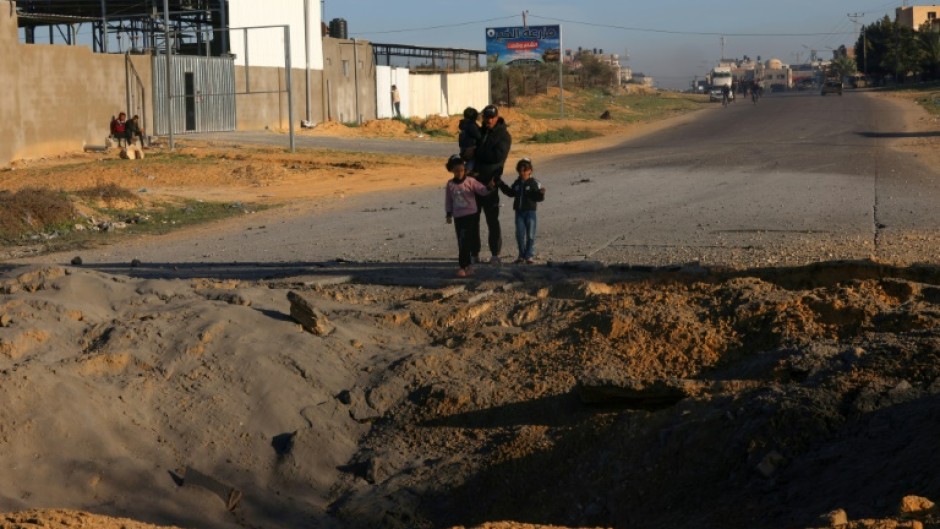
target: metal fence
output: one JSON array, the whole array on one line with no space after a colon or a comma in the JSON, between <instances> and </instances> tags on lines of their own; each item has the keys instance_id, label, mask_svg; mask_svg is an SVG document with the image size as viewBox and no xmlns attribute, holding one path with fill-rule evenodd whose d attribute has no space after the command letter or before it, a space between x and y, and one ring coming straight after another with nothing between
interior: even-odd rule
<instances>
[{"instance_id":1,"label":"metal fence","mask_svg":"<svg viewBox=\"0 0 940 529\"><path fill-rule=\"evenodd\" d=\"M154 134L168 135L166 104L171 101L172 133L177 134L234 131L236 127L236 98L234 58L228 57L213 57L173 55L171 63L172 70L171 83L166 82L167 68L165 55L153 56L153 78Z\"/></svg>"}]
</instances>

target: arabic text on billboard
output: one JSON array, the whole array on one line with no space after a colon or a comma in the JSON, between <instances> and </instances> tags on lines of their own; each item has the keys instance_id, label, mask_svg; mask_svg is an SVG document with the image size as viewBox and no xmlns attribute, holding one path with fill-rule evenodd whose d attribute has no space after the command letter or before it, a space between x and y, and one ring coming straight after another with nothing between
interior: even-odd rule
<instances>
[{"instance_id":1,"label":"arabic text on billboard","mask_svg":"<svg viewBox=\"0 0 940 529\"><path fill-rule=\"evenodd\" d=\"M486 28L486 39L487 67L493 67L503 65L514 65L530 63L558 62L561 58L560 41L560 25L539 26Z\"/></svg>"}]
</instances>

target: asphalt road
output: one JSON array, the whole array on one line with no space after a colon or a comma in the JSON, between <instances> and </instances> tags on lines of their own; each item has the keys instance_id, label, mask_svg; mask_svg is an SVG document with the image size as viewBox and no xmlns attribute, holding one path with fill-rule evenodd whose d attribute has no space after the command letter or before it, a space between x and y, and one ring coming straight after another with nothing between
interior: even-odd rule
<instances>
[{"instance_id":1,"label":"asphalt road","mask_svg":"<svg viewBox=\"0 0 940 529\"><path fill-rule=\"evenodd\" d=\"M767 96L756 105L743 100L724 108L717 104L680 125L606 150L564 157L546 164L534 159L535 174L549 190L538 214L538 252L542 261L594 260L635 265L701 264L742 266L793 265L822 260L876 258L887 260L933 261L940 230L940 182L936 171L890 149L891 141L916 134L906 131L895 102L848 91L843 97L803 93ZM442 172L441 187L326 200L255 215L152 240L82 252L85 263L121 265L132 260L197 267L214 263L267 263L290 267L338 259L382 263L434 263L451 268L457 254L453 227L444 223L443 185L448 176ZM331 148L388 148L403 152L446 154L449 145L408 141L314 139L317 143L332 142ZM509 199L502 198L503 256L515 258L514 222ZM71 254L26 260L68 262ZM511 153L507 169L517 160Z\"/></svg>"}]
</instances>

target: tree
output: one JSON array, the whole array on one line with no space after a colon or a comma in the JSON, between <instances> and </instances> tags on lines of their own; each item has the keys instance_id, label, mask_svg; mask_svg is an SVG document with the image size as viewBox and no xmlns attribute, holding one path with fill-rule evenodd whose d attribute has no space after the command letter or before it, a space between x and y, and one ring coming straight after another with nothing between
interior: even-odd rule
<instances>
[{"instance_id":1,"label":"tree","mask_svg":"<svg viewBox=\"0 0 940 529\"><path fill-rule=\"evenodd\" d=\"M579 60L581 64L580 73L580 78L582 87L607 87L614 83L614 72L611 66L597 58L594 54L584 51L579 56Z\"/></svg>"},{"instance_id":2,"label":"tree","mask_svg":"<svg viewBox=\"0 0 940 529\"><path fill-rule=\"evenodd\" d=\"M846 55L839 54L830 62L830 71L833 76L837 76L841 79L851 76L856 73L857 67L855 59L851 58Z\"/></svg>"},{"instance_id":3,"label":"tree","mask_svg":"<svg viewBox=\"0 0 940 529\"><path fill-rule=\"evenodd\" d=\"M558 63L537 63L533 64L506 66L500 66L490 70L490 92L494 101L512 106L518 97L546 93L549 87L558 85Z\"/></svg>"},{"instance_id":4,"label":"tree","mask_svg":"<svg viewBox=\"0 0 940 529\"><path fill-rule=\"evenodd\" d=\"M921 58L921 69L924 74L932 79L940 79L940 31L929 24L925 24L918 33L918 38L921 48L922 53Z\"/></svg>"},{"instance_id":5,"label":"tree","mask_svg":"<svg viewBox=\"0 0 940 529\"><path fill-rule=\"evenodd\" d=\"M893 21L887 15L879 21L863 28L863 34L855 44L857 56L867 52L867 62L868 74L873 77L882 78L889 75L900 81L908 75L922 72L924 51L916 33L911 29ZM867 48L863 45L867 42Z\"/></svg>"}]
</instances>

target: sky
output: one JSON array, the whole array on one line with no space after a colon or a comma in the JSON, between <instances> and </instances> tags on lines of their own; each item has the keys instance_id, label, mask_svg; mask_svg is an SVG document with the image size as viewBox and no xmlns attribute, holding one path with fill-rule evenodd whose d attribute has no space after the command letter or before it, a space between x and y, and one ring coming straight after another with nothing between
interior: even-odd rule
<instances>
[{"instance_id":1,"label":"sky","mask_svg":"<svg viewBox=\"0 0 940 529\"><path fill-rule=\"evenodd\" d=\"M721 35L724 34L724 57L778 58L787 63L806 62L814 49L820 58L831 58L831 50L843 45L853 47L859 29L847 15L859 13L858 22L868 24L888 15L893 19L895 8L901 5L901 0L756 0L732 2L725 0L529 0L481 0L457 2L450 0L322 0L323 21L339 18L347 20L349 36L381 43L485 50L485 27L522 26L522 12L527 11L528 25L561 25L564 49L596 48L630 58L626 63L633 71L653 75L659 88L686 89L695 76L703 76L722 55ZM931 4L937 0L925 0L914 4Z\"/></svg>"}]
</instances>

